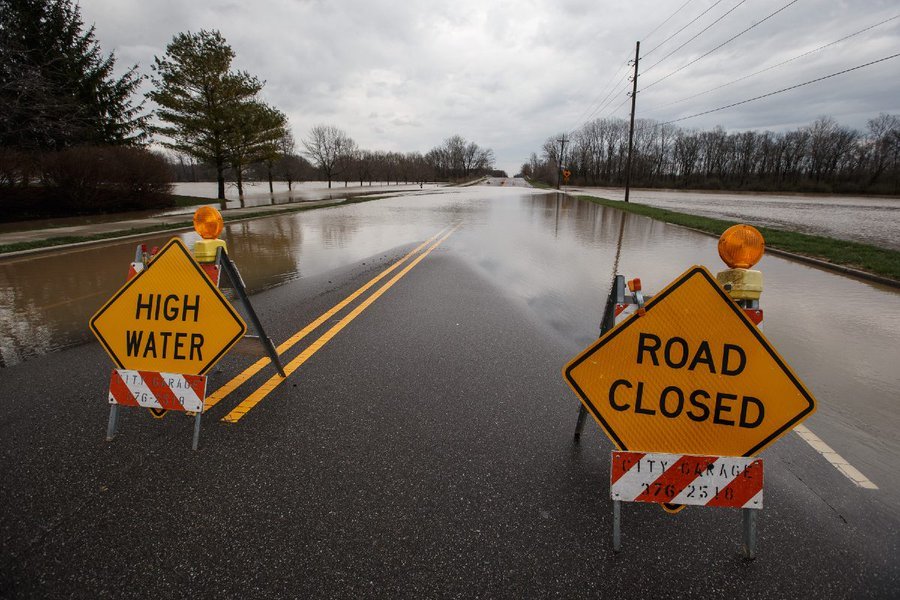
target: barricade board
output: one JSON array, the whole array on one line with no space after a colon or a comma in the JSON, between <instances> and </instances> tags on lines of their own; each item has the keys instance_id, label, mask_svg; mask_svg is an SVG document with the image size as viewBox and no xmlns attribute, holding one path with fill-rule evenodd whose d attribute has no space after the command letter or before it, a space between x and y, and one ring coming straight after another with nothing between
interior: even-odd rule
<instances>
[{"instance_id":1,"label":"barricade board","mask_svg":"<svg viewBox=\"0 0 900 600\"><path fill-rule=\"evenodd\" d=\"M702 456L614 451L612 455L611 482L611 498L615 501L642 502L721 507L763 509L763 466L761 458Z\"/></svg>"},{"instance_id":2,"label":"barricade board","mask_svg":"<svg viewBox=\"0 0 900 600\"><path fill-rule=\"evenodd\" d=\"M130 406L202 413L205 399L207 376L201 376L130 370L114 369L111 376L109 395L109 403Z\"/></svg>"}]
</instances>

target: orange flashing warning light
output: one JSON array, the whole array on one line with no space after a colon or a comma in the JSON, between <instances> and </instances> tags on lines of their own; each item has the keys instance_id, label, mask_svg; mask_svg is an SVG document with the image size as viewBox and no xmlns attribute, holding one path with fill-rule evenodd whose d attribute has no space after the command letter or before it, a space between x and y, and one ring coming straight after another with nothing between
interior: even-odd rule
<instances>
[{"instance_id":1,"label":"orange flashing warning light","mask_svg":"<svg viewBox=\"0 0 900 600\"><path fill-rule=\"evenodd\" d=\"M720 237L718 245L718 251L721 258L730 268L749 269L761 259L765 250L765 242L763 236L756 228L745 224L738 224L727 229Z\"/></svg>"},{"instance_id":2,"label":"orange flashing warning light","mask_svg":"<svg viewBox=\"0 0 900 600\"><path fill-rule=\"evenodd\" d=\"M646 310L644 306L644 299L641 290L642 288L640 278L636 278L627 282L627 286L629 290L633 294L638 307L636 312L638 316L642 316L646 314Z\"/></svg>"},{"instance_id":3,"label":"orange flashing warning light","mask_svg":"<svg viewBox=\"0 0 900 600\"><path fill-rule=\"evenodd\" d=\"M218 238L223 228L224 224L223 219L219 211L212 207L208 206L202 206L194 213L193 220L194 229L203 239L210 240Z\"/></svg>"}]
</instances>

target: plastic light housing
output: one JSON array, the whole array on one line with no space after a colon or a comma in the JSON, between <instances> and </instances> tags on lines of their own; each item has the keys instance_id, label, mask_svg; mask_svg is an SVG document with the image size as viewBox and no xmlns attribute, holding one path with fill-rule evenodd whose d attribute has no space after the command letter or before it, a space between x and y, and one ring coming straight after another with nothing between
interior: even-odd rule
<instances>
[{"instance_id":1,"label":"plastic light housing","mask_svg":"<svg viewBox=\"0 0 900 600\"><path fill-rule=\"evenodd\" d=\"M193 220L193 225L196 232L204 239L210 240L218 238L223 228L224 224L223 219L219 211L212 207L208 206L202 206L194 213Z\"/></svg>"},{"instance_id":2,"label":"plastic light housing","mask_svg":"<svg viewBox=\"0 0 900 600\"><path fill-rule=\"evenodd\" d=\"M754 227L744 224L738 224L727 229L720 237L718 245L718 251L721 258L730 268L751 269L762 257L765 250L765 242L761 233Z\"/></svg>"}]
</instances>

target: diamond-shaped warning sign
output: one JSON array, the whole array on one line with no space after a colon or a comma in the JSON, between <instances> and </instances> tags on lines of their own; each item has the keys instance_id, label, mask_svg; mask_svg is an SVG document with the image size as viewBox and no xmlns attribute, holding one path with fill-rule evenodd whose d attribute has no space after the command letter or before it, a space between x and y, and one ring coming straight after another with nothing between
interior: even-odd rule
<instances>
[{"instance_id":1,"label":"diamond-shaped warning sign","mask_svg":"<svg viewBox=\"0 0 900 600\"><path fill-rule=\"evenodd\" d=\"M90 320L90 327L118 367L124 369L197 375L204 375L246 332L246 324L204 272L180 239L174 237L158 253L149 266L123 286Z\"/></svg>"},{"instance_id":2,"label":"diamond-shaped warning sign","mask_svg":"<svg viewBox=\"0 0 900 600\"><path fill-rule=\"evenodd\" d=\"M756 454L815 411L816 401L774 348L703 266L693 266L648 302L644 316L636 314L612 329L568 364L563 371L564 377L613 442L622 450L729 456L748 456Z\"/></svg>"}]
</instances>

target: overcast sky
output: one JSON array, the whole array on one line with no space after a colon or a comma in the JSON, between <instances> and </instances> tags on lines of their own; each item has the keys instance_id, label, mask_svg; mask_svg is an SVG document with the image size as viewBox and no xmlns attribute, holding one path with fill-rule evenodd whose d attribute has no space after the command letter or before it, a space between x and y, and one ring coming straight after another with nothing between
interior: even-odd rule
<instances>
[{"instance_id":1,"label":"overcast sky","mask_svg":"<svg viewBox=\"0 0 900 600\"><path fill-rule=\"evenodd\" d=\"M347 131L363 149L425 152L455 133L494 150L498 167L513 175L547 137L575 129L589 118L629 116L627 61L634 57L635 41L642 41L637 117L667 121L727 105L900 53L900 18L782 66L688 100L682 100L788 60L900 14L898 0L574 0L260 0L256 2L201 0L80 0L84 23L93 24L104 52L115 52L120 71L136 63L145 74L177 32L219 29L237 54L236 66L266 81L263 98L287 114L298 142L316 124L333 124ZM900 57L764 99L677 123L683 127L780 130L808 124L819 115L830 115L843 125L864 130L867 120L882 112L900 115ZM684 66L757 22L758 26L688 67ZM707 10L705 14L671 39L667 39Z\"/></svg>"}]
</instances>

